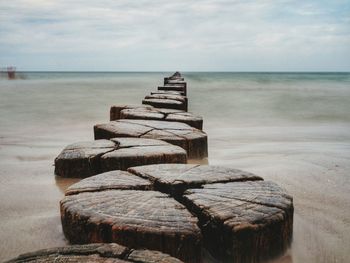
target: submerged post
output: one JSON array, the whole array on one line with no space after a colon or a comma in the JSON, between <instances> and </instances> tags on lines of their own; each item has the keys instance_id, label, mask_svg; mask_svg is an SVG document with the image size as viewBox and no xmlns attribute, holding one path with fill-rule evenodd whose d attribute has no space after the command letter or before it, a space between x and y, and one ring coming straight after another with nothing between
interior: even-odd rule
<instances>
[{"instance_id":1,"label":"submerged post","mask_svg":"<svg viewBox=\"0 0 350 263\"><path fill-rule=\"evenodd\" d=\"M0 68L0 78L2 78L15 79L16 77L16 68L12 66L7 66L9 67L4 67Z\"/></svg>"}]
</instances>

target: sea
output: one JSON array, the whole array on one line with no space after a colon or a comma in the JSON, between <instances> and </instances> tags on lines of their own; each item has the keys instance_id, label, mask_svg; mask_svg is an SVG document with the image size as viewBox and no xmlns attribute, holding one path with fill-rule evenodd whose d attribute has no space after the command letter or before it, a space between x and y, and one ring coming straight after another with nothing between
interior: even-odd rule
<instances>
[{"instance_id":1,"label":"sea","mask_svg":"<svg viewBox=\"0 0 350 263\"><path fill-rule=\"evenodd\" d=\"M294 199L294 229L292 245L286 254L269 262L313 262L318 263L349 262L350 249L350 73L254 72L181 72L188 84L189 111L202 116L204 120L204 131L208 134L209 146L209 156L207 162L211 165L221 165L252 172L285 188ZM0 235L3 241L0 245L0 261L6 260L23 253L44 248L67 245L61 229L59 210L59 202L66 188L77 179L61 179L54 176L53 160L67 144L93 139L93 125L109 121L109 107L116 104L140 104L144 96L155 90L171 72L18 72L16 80L7 80L4 75L0 75ZM208 256L207 262L216 262Z\"/></svg>"}]
</instances>

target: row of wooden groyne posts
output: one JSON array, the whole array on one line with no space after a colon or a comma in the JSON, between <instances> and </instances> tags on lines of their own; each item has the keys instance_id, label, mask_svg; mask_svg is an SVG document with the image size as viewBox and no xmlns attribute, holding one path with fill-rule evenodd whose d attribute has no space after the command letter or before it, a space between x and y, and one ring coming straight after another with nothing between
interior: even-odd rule
<instances>
[{"instance_id":1,"label":"row of wooden groyne posts","mask_svg":"<svg viewBox=\"0 0 350 263\"><path fill-rule=\"evenodd\" d=\"M195 164L187 164L187 159L202 159L208 156L206 133L202 131L203 123L202 118L188 112L187 85L180 73L176 73L164 79L164 85L144 98L141 105L120 105L111 107L109 123L95 125L94 130L95 140L68 145L55 160L55 172L57 176L85 178L67 189L60 203L61 218L63 231L71 245L67 247L48 249L22 255L11 261L16 262L39 261L48 262L59 261L125 262L204 262L202 251L207 251L220 262L260 262L283 253L291 243L293 227L293 200L285 191L276 184L251 173L225 167Z\"/></svg>"}]
</instances>

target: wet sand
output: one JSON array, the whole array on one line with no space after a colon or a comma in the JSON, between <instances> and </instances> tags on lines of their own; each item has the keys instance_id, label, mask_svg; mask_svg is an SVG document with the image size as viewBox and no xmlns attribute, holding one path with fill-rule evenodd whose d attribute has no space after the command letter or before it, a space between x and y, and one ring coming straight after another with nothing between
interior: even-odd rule
<instances>
[{"instance_id":1,"label":"wet sand","mask_svg":"<svg viewBox=\"0 0 350 263\"><path fill-rule=\"evenodd\" d=\"M349 257L350 237L350 124L347 119L342 121L326 120L311 122L296 120L286 122L284 118L275 118L269 122L264 121L261 116L247 117L247 109L252 108L252 115L256 114L256 103L248 101L245 109L234 112L229 111L234 105L227 105L210 93L210 87L203 91L200 87L200 83L193 79L193 87L189 91L191 110L204 116L204 129L209 135L209 164L223 165L253 172L267 180L272 180L284 187L294 197L295 213L293 245L287 253L272 262L347 262ZM11 258L19 254L43 248L67 245L61 229L58 201L63 197L64 188L77 180L58 179L54 175L53 160L66 145L73 142L93 139L92 125L108 120L108 108L113 103L136 103L159 82L162 74L156 74L146 80L147 87L140 86L145 80L141 78L133 81L122 81L116 86L114 80L107 83L103 94L95 81L88 92L84 92L86 82L66 81L53 81L60 91L48 87L46 82L15 82L1 86L1 95L0 172L0 235L3 241L0 246L0 261ZM345 95L349 95L350 91L340 90L339 99ZM234 93L237 97L242 91L238 89ZM69 88L76 87L69 94Z\"/></svg>"},{"instance_id":2,"label":"wet sand","mask_svg":"<svg viewBox=\"0 0 350 263\"><path fill-rule=\"evenodd\" d=\"M284 258L277 258L274 262L347 262L350 255L346 248L350 246L350 210L349 193L350 179L349 175L350 167L350 143L344 143L342 138L349 136L349 127L337 127L335 136L334 130L323 127L247 127L221 131L215 128L207 130L211 137L209 146L212 150L211 154L219 158L210 161L210 164L226 165L256 173L265 179L277 182L293 195L295 208L293 241L291 249ZM224 139L227 136L233 140Z\"/></svg>"}]
</instances>

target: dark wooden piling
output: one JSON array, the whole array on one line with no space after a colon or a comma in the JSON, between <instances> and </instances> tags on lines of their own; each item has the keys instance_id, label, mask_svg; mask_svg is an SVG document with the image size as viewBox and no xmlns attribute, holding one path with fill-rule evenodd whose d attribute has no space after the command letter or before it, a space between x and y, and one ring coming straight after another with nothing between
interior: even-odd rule
<instances>
[{"instance_id":1,"label":"dark wooden piling","mask_svg":"<svg viewBox=\"0 0 350 263\"><path fill-rule=\"evenodd\" d=\"M131 166L140 165L160 163L171 163L175 162L182 163L187 163L187 158L186 151L180 147L168 143L164 141L151 139L131 138L117 138L110 140L99 140L77 143L67 146L59 155L55 160L55 174L64 177L88 177L105 171L118 170L125 170Z\"/></svg>"},{"instance_id":2,"label":"dark wooden piling","mask_svg":"<svg viewBox=\"0 0 350 263\"><path fill-rule=\"evenodd\" d=\"M96 175L85 179L68 187L66 191L65 190L65 195L72 195L81 193L86 192L96 192L108 190L149 190L153 189L151 182L147 180L128 172L119 170L115 170Z\"/></svg>"},{"instance_id":3,"label":"dark wooden piling","mask_svg":"<svg viewBox=\"0 0 350 263\"><path fill-rule=\"evenodd\" d=\"M66 190L66 196L61 202L61 214L64 233L72 243L106 242L116 242L128 246L159 250L170 254L187 262L201 262L199 252L202 243L220 262L258 262L269 259L284 252L290 244L292 238L293 216L293 200L284 190L272 182L264 181L261 177L240 170L216 166L188 164L160 164L128 168L128 172L116 171L102 174L85 179Z\"/></svg>"},{"instance_id":4,"label":"dark wooden piling","mask_svg":"<svg viewBox=\"0 0 350 263\"><path fill-rule=\"evenodd\" d=\"M181 73L177 71L178 72L176 72L172 75L168 77L165 77L164 80L164 84L167 84L169 80L177 80L184 81L184 79L181 75Z\"/></svg>"},{"instance_id":5,"label":"dark wooden piling","mask_svg":"<svg viewBox=\"0 0 350 263\"><path fill-rule=\"evenodd\" d=\"M201 240L201 234L197 224L197 219L188 212L185 207L167 195L153 191L125 190L109 190L97 192L86 192L74 195L67 196L60 202L61 208L61 215L63 230L65 235L71 243L92 243L115 242L122 245L137 248L143 248L161 251L188 262L199 262L200 258Z\"/></svg>"},{"instance_id":6,"label":"dark wooden piling","mask_svg":"<svg viewBox=\"0 0 350 263\"><path fill-rule=\"evenodd\" d=\"M151 95L147 95L142 101L142 104L145 104L150 105L157 108L161 108L176 109L186 111L188 110L188 100L186 96L169 94L155 94Z\"/></svg>"},{"instance_id":7,"label":"dark wooden piling","mask_svg":"<svg viewBox=\"0 0 350 263\"><path fill-rule=\"evenodd\" d=\"M207 141L207 135L202 131L194 128L184 123L176 122L159 121L151 120L142 120L122 119L120 120L114 121L104 124L98 124L94 126L95 139L109 139L117 137L130 137L149 138L162 140L181 147L186 150L189 159L201 159L208 156Z\"/></svg>"},{"instance_id":8,"label":"dark wooden piling","mask_svg":"<svg viewBox=\"0 0 350 263\"><path fill-rule=\"evenodd\" d=\"M145 109L139 108L137 109L126 109L121 111L120 115L120 119L129 119L152 120L159 120L175 122L180 122L185 123L195 128L202 130L203 126L203 121L202 117L195 115L191 113L178 110L159 108Z\"/></svg>"},{"instance_id":9,"label":"dark wooden piling","mask_svg":"<svg viewBox=\"0 0 350 263\"><path fill-rule=\"evenodd\" d=\"M129 248L113 243L105 244L107 243L95 243L97 244L77 245L72 245L70 246L45 249L29 253L23 254L7 262L7 263L42 262L52 263L63 262L85 262L108 263L122 263L126 262L151 263L159 262L166 263L181 263L182 261L161 252L141 249L138 250Z\"/></svg>"},{"instance_id":10,"label":"dark wooden piling","mask_svg":"<svg viewBox=\"0 0 350 263\"><path fill-rule=\"evenodd\" d=\"M270 259L283 253L290 245L292 239L293 225L293 202L291 197L282 189L272 182L260 181L248 182L236 182L206 185L201 189L191 189L186 191L183 198L183 202L189 210L199 218L199 222L205 241L205 245L214 256L223 262L259 262Z\"/></svg>"},{"instance_id":11,"label":"dark wooden piling","mask_svg":"<svg viewBox=\"0 0 350 263\"><path fill-rule=\"evenodd\" d=\"M143 178L150 180L156 188L154 189L176 196L181 195L186 189L195 188L200 188L204 185L216 183L238 182L247 181L263 180L262 178L253 174L236 169L228 168L219 166L215 166L192 164L160 164L158 165L149 165L129 168L128 171Z\"/></svg>"},{"instance_id":12,"label":"dark wooden piling","mask_svg":"<svg viewBox=\"0 0 350 263\"><path fill-rule=\"evenodd\" d=\"M187 94L187 90L186 86L180 85L165 85L163 86L158 86L158 91L175 91L180 92L184 95L186 96Z\"/></svg>"},{"instance_id":13,"label":"dark wooden piling","mask_svg":"<svg viewBox=\"0 0 350 263\"><path fill-rule=\"evenodd\" d=\"M138 104L132 105L127 105L123 104L125 105L115 105L111 106L110 111L110 119L111 121L120 119L120 112L125 109L143 109L152 108L151 106L145 105L136 105Z\"/></svg>"},{"instance_id":14,"label":"dark wooden piling","mask_svg":"<svg viewBox=\"0 0 350 263\"><path fill-rule=\"evenodd\" d=\"M97 140L93 141L83 142L76 143L69 145L63 149L61 153L55 158L55 174L64 177L88 177L96 174L101 172L100 157L107 152L114 151L118 146L115 142L108 140Z\"/></svg>"},{"instance_id":15,"label":"dark wooden piling","mask_svg":"<svg viewBox=\"0 0 350 263\"><path fill-rule=\"evenodd\" d=\"M163 90L159 90L155 91L151 91L151 95L159 95L157 94L164 95L162 94L169 95L180 95L184 96L183 92L179 91L175 91L167 90L169 91Z\"/></svg>"}]
</instances>

